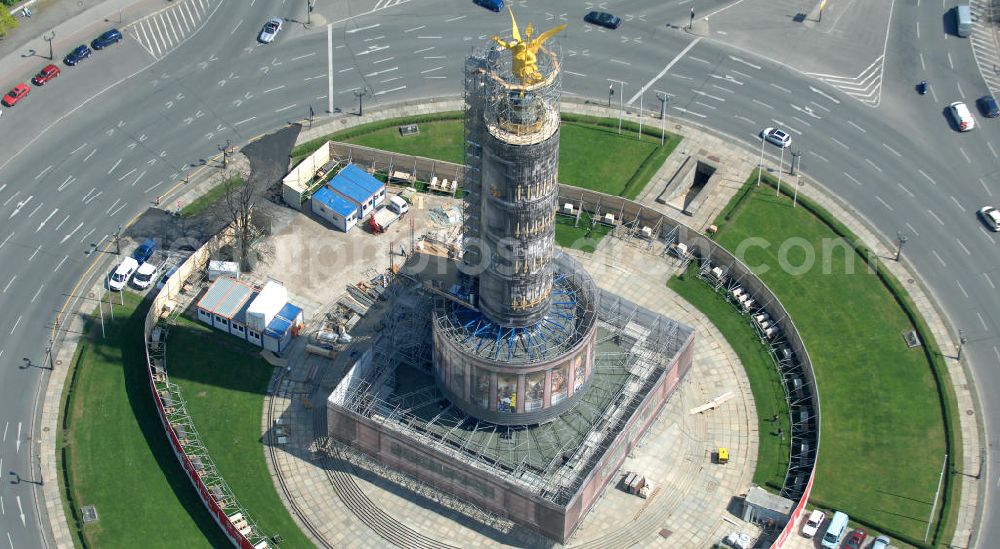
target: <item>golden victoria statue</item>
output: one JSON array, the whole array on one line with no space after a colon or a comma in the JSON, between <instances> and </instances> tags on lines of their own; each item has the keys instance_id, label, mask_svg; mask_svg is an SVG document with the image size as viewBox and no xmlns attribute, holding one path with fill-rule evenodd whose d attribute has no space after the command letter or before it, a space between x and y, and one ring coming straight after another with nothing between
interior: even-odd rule
<instances>
[{"instance_id":1,"label":"golden victoria statue","mask_svg":"<svg viewBox=\"0 0 1000 549\"><path fill-rule=\"evenodd\" d=\"M563 24L542 33L533 39L534 27L529 23L525 30L525 37L521 37L512 9L508 7L511 16L513 41L507 42L495 35L491 39L501 46L512 51L513 59L513 73L525 86L540 82L543 78L537 67L537 53L542 44L552 36L564 29L567 25Z\"/></svg>"}]
</instances>

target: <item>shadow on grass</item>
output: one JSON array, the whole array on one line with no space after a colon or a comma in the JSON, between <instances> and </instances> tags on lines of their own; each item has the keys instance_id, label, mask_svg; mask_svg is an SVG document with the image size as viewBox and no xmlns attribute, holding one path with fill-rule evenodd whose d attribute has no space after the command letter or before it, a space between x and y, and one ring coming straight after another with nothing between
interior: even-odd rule
<instances>
[{"instance_id":1,"label":"shadow on grass","mask_svg":"<svg viewBox=\"0 0 1000 549\"><path fill-rule=\"evenodd\" d=\"M232 545L204 506L182 468L168 441L152 397L146 365L143 333L144 317L149 307L149 302L142 302L133 310L128 302L125 309L118 307L115 322L105 318L107 338L100 340L100 326L91 318L86 329L91 336L90 344L94 359L112 364L121 361L126 398L147 446L171 491L203 535L208 543L216 547L228 547ZM169 526L155 523L155 517L149 517L150 536L157 537L172 530ZM142 486L126 487L142 492ZM121 352L120 359L113 351L120 348ZM104 395L114 399L116 395ZM146 497L155 495L146 493Z\"/></svg>"}]
</instances>

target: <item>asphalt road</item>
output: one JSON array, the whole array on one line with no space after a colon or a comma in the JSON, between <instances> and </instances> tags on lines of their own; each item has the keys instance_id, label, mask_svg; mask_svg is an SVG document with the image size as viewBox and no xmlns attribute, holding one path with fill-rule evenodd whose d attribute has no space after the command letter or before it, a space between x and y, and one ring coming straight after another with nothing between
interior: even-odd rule
<instances>
[{"instance_id":1,"label":"asphalt road","mask_svg":"<svg viewBox=\"0 0 1000 549\"><path fill-rule=\"evenodd\" d=\"M261 24L272 15L305 21L305 0L286 1L281 7L221 0L184 0L150 21L126 30L127 40L72 68L2 116L8 143L0 152L0 393L0 469L8 480L0 490L0 534L13 548L41 546L33 480L38 463L30 458L37 393L48 372L41 368L56 312L95 257L90 252L226 142L243 143L252 136L327 109L326 28L289 20L273 45L255 43ZM1000 389L998 337L1000 262L996 234L986 232L975 218L975 210L993 199L1000 146L1000 125L977 116L980 127L966 135L954 131L943 109L959 98L971 103L986 91L967 41L943 34L941 5L927 2L895 8L888 44L880 108L873 109L824 84L767 59L671 28L686 24L692 3L660 4L643 0L604 3L626 22L615 32L583 25L581 16L596 3L555 0L543 3L514 3L522 26L531 19L540 30L565 21L570 26L562 35L565 94L604 102L612 85L614 103L659 110L658 90L670 94L667 114L731 136L757 151L762 127L778 125L790 131L807 175L827 185L890 239L900 230L910 236L904 254L930 286L954 324L968 333L967 352L979 394L987 397ZM316 15L333 22L333 106L346 112L358 108L353 90L367 86L366 107L461 94L463 56L489 36L509 27L506 15L441 0L371 0L318 8ZM997 539L999 510L987 503L981 539ZM1000 410L988 400L984 402L989 441L995 440ZM933 94L918 96L912 88L922 78L931 81ZM698 0L698 11L707 13L726 3ZM989 456L989 474L995 476L995 457Z\"/></svg>"}]
</instances>

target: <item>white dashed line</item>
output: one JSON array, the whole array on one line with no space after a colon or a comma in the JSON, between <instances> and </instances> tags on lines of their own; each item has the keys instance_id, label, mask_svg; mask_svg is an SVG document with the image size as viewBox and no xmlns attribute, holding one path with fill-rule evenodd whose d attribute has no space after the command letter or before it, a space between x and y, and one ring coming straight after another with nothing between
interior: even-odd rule
<instances>
[{"instance_id":1,"label":"white dashed line","mask_svg":"<svg viewBox=\"0 0 1000 549\"><path fill-rule=\"evenodd\" d=\"M928 209L928 213L941 225L943 226L944 224L941 218L936 215L933 211Z\"/></svg>"},{"instance_id":2,"label":"white dashed line","mask_svg":"<svg viewBox=\"0 0 1000 549\"><path fill-rule=\"evenodd\" d=\"M293 104L288 106L277 109L273 112L277 113L285 111L293 108L297 106L296 104Z\"/></svg>"},{"instance_id":3,"label":"white dashed line","mask_svg":"<svg viewBox=\"0 0 1000 549\"><path fill-rule=\"evenodd\" d=\"M752 99L752 102L756 103L769 109L774 110L774 107L756 99Z\"/></svg>"},{"instance_id":4,"label":"white dashed line","mask_svg":"<svg viewBox=\"0 0 1000 549\"><path fill-rule=\"evenodd\" d=\"M931 183L936 186L937 184L935 180L933 179L926 173L921 169L918 169L918 173L919 173Z\"/></svg>"},{"instance_id":5,"label":"white dashed line","mask_svg":"<svg viewBox=\"0 0 1000 549\"><path fill-rule=\"evenodd\" d=\"M894 211L894 209L885 201L879 196L878 195L874 195L875 199L877 200L885 207L890 211Z\"/></svg>"},{"instance_id":6,"label":"white dashed line","mask_svg":"<svg viewBox=\"0 0 1000 549\"><path fill-rule=\"evenodd\" d=\"M967 162L967 163L971 163L971 160L967 153L963 150L965 149L961 147L958 148L960 152Z\"/></svg>"},{"instance_id":7,"label":"white dashed line","mask_svg":"<svg viewBox=\"0 0 1000 549\"><path fill-rule=\"evenodd\" d=\"M957 238L955 239L958 244L967 255L972 255L970 251L964 244L960 239Z\"/></svg>"},{"instance_id":8,"label":"white dashed line","mask_svg":"<svg viewBox=\"0 0 1000 549\"><path fill-rule=\"evenodd\" d=\"M958 208L962 210L962 212L966 212L966 208L962 206L959 202L953 195L949 195L949 197Z\"/></svg>"},{"instance_id":9,"label":"white dashed line","mask_svg":"<svg viewBox=\"0 0 1000 549\"><path fill-rule=\"evenodd\" d=\"M793 93L788 89L774 83L770 83L770 86L780 90L787 93Z\"/></svg>"},{"instance_id":10,"label":"white dashed line","mask_svg":"<svg viewBox=\"0 0 1000 549\"><path fill-rule=\"evenodd\" d=\"M991 197L993 196L991 191L982 177L981 179L980 177L979 181L988 195Z\"/></svg>"},{"instance_id":11,"label":"white dashed line","mask_svg":"<svg viewBox=\"0 0 1000 549\"><path fill-rule=\"evenodd\" d=\"M863 133L866 133L866 130L861 127L852 121L848 120L847 123L851 125L855 128Z\"/></svg>"},{"instance_id":12,"label":"white dashed line","mask_svg":"<svg viewBox=\"0 0 1000 549\"><path fill-rule=\"evenodd\" d=\"M983 317L980 312L977 311L977 316L980 321L984 331L988 331L988 327Z\"/></svg>"},{"instance_id":13,"label":"white dashed line","mask_svg":"<svg viewBox=\"0 0 1000 549\"><path fill-rule=\"evenodd\" d=\"M847 145L833 137L830 137L831 141L832 141L840 146L846 150L849 150L849 147Z\"/></svg>"},{"instance_id":14,"label":"white dashed line","mask_svg":"<svg viewBox=\"0 0 1000 549\"><path fill-rule=\"evenodd\" d=\"M969 295L960 282L961 281L955 280L955 282L957 286L961 292L965 297L967 300L969 297Z\"/></svg>"},{"instance_id":15,"label":"white dashed line","mask_svg":"<svg viewBox=\"0 0 1000 549\"><path fill-rule=\"evenodd\" d=\"M876 164L871 160L865 157L865 161L869 164L875 169L879 172L882 173L883 170Z\"/></svg>"},{"instance_id":16,"label":"white dashed line","mask_svg":"<svg viewBox=\"0 0 1000 549\"><path fill-rule=\"evenodd\" d=\"M846 172L842 172L844 176L851 180L852 181L856 184L860 186L862 185L862 183L854 177L849 174Z\"/></svg>"},{"instance_id":17,"label":"white dashed line","mask_svg":"<svg viewBox=\"0 0 1000 549\"><path fill-rule=\"evenodd\" d=\"M897 186L907 194L911 197L915 197L915 195L901 183L897 182Z\"/></svg>"},{"instance_id":18,"label":"white dashed line","mask_svg":"<svg viewBox=\"0 0 1000 549\"><path fill-rule=\"evenodd\" d=\"M983 275L988 283L992 289L996 289L995 285L987 273L984 272Z\"/></svg>"},{"instance_id":19,"label":"white dashed line","mask_svg":"<svg viewBox=\"0 0 1000 549\"><path fill-rule=\"evenodd\" d=\"M947 267L947 263L943 260L936 250L931 249L931 252L935 257L941 264L943 267Z\"/></svg>"},{"instance_id":20,"label":"white dashed line","mask_svg":"<svg viewBox=\"0 0 1000 549\"><path fill-rule=\"evenodd\" d=\"M887 144L883 143L881 145L893 154L898 157L902 157L902 155L894 149Z\"/></svg>"},{"instance_id":21,"label":"white dashed line","mask_svg":"<svg viewBox=\"0 0 1000 549\"><path fill-rule=\"evenodd\" d=\"M828 159L818 154L813 151L809 151L810 153L811 154L816 157L825 162L828 162Z\"/></svg>"},{"instance_id":22,"label":"white dashed line","mask_svg":"<svg viewBox=\"0 0 1000 549\"><path fill-rule=\"evenodd\" d=\"M263 91L262 93L265 94L282 89L286 87L285 85L280 85L280 86Z\"/></svg>"}]
</instances>

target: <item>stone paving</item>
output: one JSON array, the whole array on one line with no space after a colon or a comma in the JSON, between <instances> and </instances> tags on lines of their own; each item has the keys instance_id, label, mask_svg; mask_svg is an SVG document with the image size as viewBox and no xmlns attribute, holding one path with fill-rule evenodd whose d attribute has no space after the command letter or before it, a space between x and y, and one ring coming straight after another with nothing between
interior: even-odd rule
<instances>
[{"instance_id":1,"label":"stone paving","mask_svg":"<svg viewBox=\"0 0 1000 549\"><path fill-rule=\"evenodd\" d=\"M643 500L610 487L578 530L571 544L603 541L606 536L622 536L623 529L638 546L706 547L734 530L757 534L756 528L737 519L725 511L734 497L747 492L756 463L758 440L756 412L746 375L731 348L704 316L664 286L674 263L629 246L619 239L606 238L594 254L574 253L603 288L614 289L634 302L694 326L697 332L694 365L637 450L627 458L622 470L640 471L661 488L652 500ZM320 534L328 543L353 547L377 546L386 544L346 507L322 467L315 462L313 429L317 412L322 414L322 400L340 374L345 360L326 361L323 388L316 396L306 397L310 386L305 378L311 364L297 362L293 353L287 378L298 380L282 384L274 401L276 414L290 427L291 442L277 453L275 462L303 518L318 528ZM447 512L377 477L360 474L353 479L379 508L417 532L462 547L493 546L549 546L551 542L515 525L509 531L495 532L457 512ZM715 410L692 417L687 411L730 390L736 396ZM721 446L731 448L731 462L726 465L712 464L712 450ZM663 528L670 532L668 538L658 534ZM262 427L270 428L266 417Z\"/></svg>"}]
</instances>

